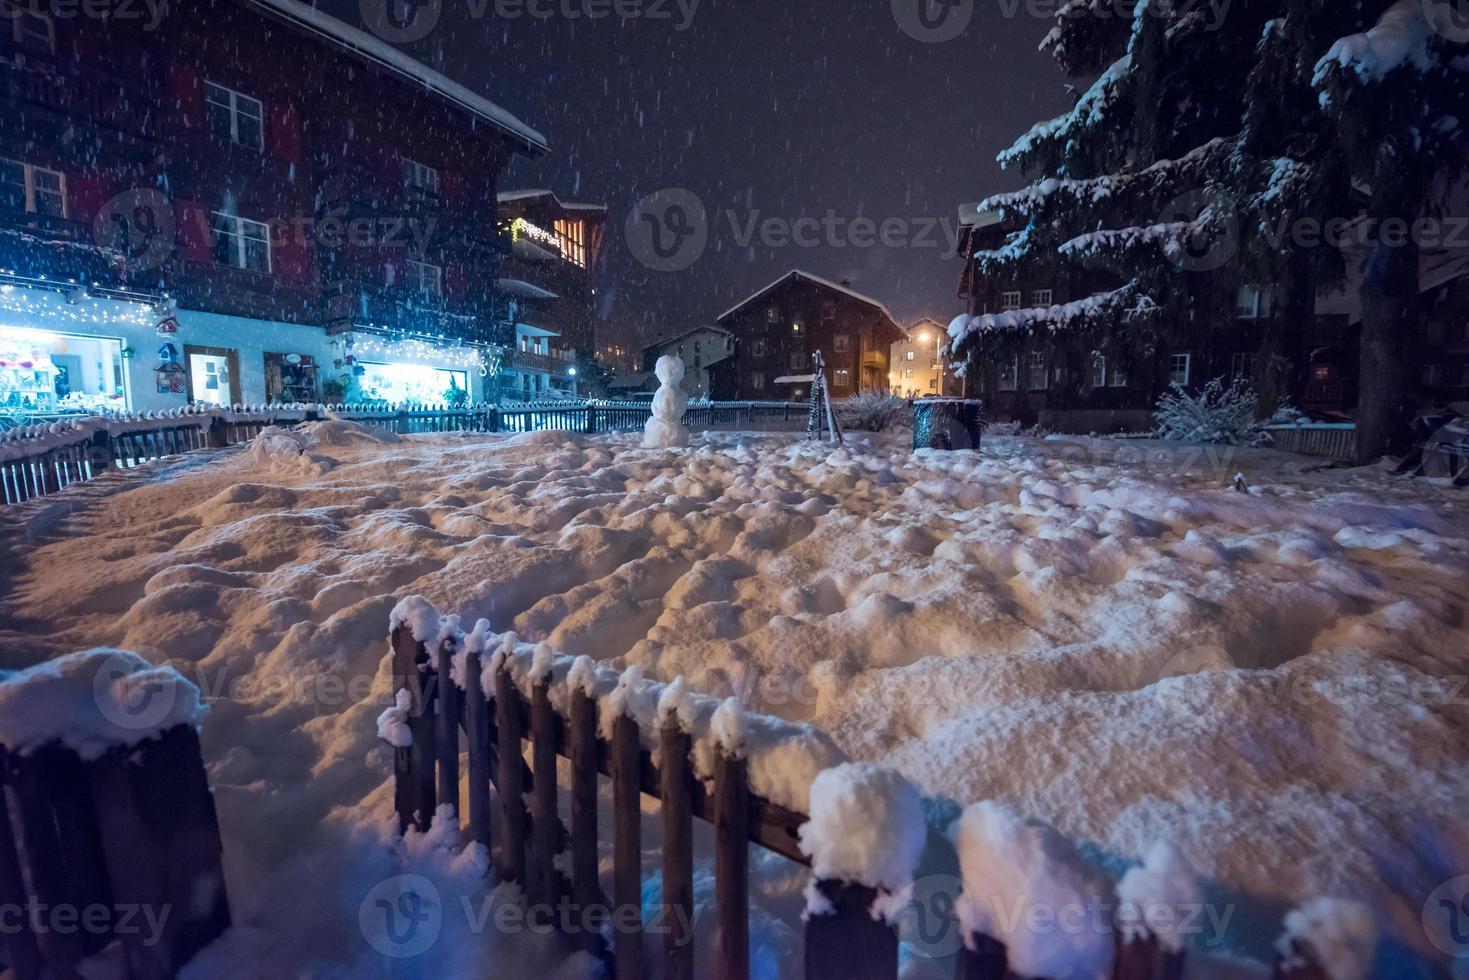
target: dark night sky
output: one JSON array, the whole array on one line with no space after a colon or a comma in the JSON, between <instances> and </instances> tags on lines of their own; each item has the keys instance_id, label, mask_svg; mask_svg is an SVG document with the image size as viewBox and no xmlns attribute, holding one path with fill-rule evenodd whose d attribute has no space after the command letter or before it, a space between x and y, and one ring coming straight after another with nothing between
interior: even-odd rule
<instances>
[{"instance_id":1,"label":"dark night sky","mask_svg":"<svg viewBox=\"0 0 1469 980\"><path fill-rule=\"evenodd\" d=\"M432 34L405 49L497 102L548 136L552 153L538 161L516 160L504 187L550 187L563 198L609 205L609 240L599 281L602 313L614 337L635 333L644 342L712 319L729 306L794 266L840 280L883 301L905 322L926 314L946 322L959 308L954 294L960 265L948 250L959 205L1023 182L998 170L993 156L1037 120L1057 114L1069 105L1060 71L1036 46L1052 24L1047 3L979 0L962 35L931 44L905 34L887 0L701 0L686 30L676 0L665 5L672 19L572 20L560 15L563 3L581 11L585 0L541 0L556 15L548 19L497 16L495 0L477 17L469 0L450 0ZM623 234L624 221L639 198L667 187L686 187L700 198L708 215L709 243L693 266L678 272L653 271L638 261ZM825 218L829 210L843 220L831 245L824 229L815 247L740 243L751 218ZM907 244L856 247L846 222L860 217L904 219ZM358 0L319 0L321 6L354 24L362 24ZM947 228L918 238L936 220Z\"/></svg>"}]
</instances>

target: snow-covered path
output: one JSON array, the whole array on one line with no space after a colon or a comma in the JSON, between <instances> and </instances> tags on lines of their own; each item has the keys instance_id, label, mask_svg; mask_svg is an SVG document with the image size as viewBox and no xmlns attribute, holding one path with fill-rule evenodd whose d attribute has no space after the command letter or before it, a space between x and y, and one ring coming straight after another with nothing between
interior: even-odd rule
<instances>
[{"instance_id":1,"label":"snow-covered path","mask_svg":"<svg viewBox=\"0 0 1469 980\"><path fill-rule=\"evenodd\" d=\"M289 445L259 445L204 466L192 461L108 477L73 492L86 505L68 515L66 496L36 502L0 541L0 558L15 574L0 602L0 668L20 667L64 651L104 644L193 665L208 695L227 691L205 731L215 787L253 816L304 809L316 817L379 793L388 758L372 741L388 612L400 596L420 592L444 609L667 680L681 674L706 694L740 694L751 708L820 725L850 756L893 764L930 793L965 803L994 797L1092 844L1105 863L1132 860L1160 837L1176 843L1221 896L1263 913L1320 893L1372 898L1390 918L1387 931L1418 945L1422 902L1439 883L1469 867L1466 610L1469 606L1469 503L1463 495L1360 471L1303 475L1301 459L1245 450L1230 458L1145 443L994 440L984 454L909 453L896 438L864 439L840 451L778 435L706 434L686 450L641 450L635 436L415 437L381 443L351 425L328 423L306 457ZM266 855L297 847L264 825L226 827ZM1256 492L1225 490L1237 469Z\"/></svg>"}]
</instances>

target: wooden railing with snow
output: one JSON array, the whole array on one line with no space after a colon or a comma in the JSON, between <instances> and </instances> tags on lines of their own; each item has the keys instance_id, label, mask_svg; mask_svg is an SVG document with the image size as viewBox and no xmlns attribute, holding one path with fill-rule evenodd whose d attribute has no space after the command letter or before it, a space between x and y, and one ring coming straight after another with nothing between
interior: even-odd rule
<instances>
[{"instance_id":1,"label":"wooden railing with snow","mask_svg":"<svg viewBox=\"0 0 1469 980\"><path fill-rule=\"evenodd\" d=\"M154 668L131 654L97 651L64 657L0 681L0 833L0 946L6 966L18 980L80 977L82 961L119 941L128 978L158 980L174 976L202 948L219 937L230 924L215 806L203 764L196 724L202 716L197 689L169 668Z\"/></svg>"},{"instance_id":2,"label":"wooden railing with snow","mask_svg":"<svg viewBox=\"0 0 1469 980\"><path fill-rule=\"evenodd\" d=\"M155 414L60 419L0 432L0 502L12 503L47 495L111 469L132 468L150 461L199 449L218 449L249 441L269 426L291 426L332 416L403 435L420 433L569 431L593 434L640 429L652 415L648 402L561 402L500 407L491 405L453 407L428 405L388 406L238 406L231 408L196 406ZM778 402L735 402L692 404L683 421L694 429L726 425L805 422L804 406Z\"/></svg>"},{"instance_id":3,"label":"wooden railing with snow","mask_svg":"<svg viewBox=\"0 0 1469 980\"><path fill-rule=\"evenodd\" d=\"M606 946L601 929L577 932L582 949L604 958L613 977L630 980L658 972L670 980L749 978L749 849L751 844L813 869L805 916L804 975L810 980L895 980L900 966L896 916L906 904L925 844L924 805L916 789L895 773L877 766L844 763L829 739L809 727L741 713L736 703L693 695L681 680L667 686L644 682L637 668L618 674L490 630L483 620L469 633L415 596L394 609L391 627L394 705L379 718L379 735L395 749L395 803L401 830L429 831L437 820L460 825L461 743L467 751L467 828L472 841L488 850L498 879L522 884L530 909L546 909L605 910L612 940ZM1132 925L1109 921L1105 964L1113 980L1181 980L1188 974L1181 938L1152 933L1141 914ZM693 936L668 925L695 922L693 822L711 824L714 844L716 937L713 963L695 963ZM966 937L956 954L958 980L1023 980L1005 943L974 930L956 907L946 928ZM642 796L659 801L662 905L644 919ZM1277 960L1274 980L1328 980L1308 939L1297 938ZM598 778L611 779L612 896L606 899L599 874ZM645 962L644 931L656 921L663 936L661 972ZM569 761L569 827L560 820L558 759ZM959 874L966 883L979 873L960 841ZM852 854L853 839L867 841L867 855Z\"/></svg>"}]
</instances>

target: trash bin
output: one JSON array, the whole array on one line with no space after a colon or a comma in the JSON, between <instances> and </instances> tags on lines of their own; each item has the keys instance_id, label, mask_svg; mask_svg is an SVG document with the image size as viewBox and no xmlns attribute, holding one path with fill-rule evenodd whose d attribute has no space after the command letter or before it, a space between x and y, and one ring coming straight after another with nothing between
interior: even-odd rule
<instances>
[{"instance_id":1,"label":"trash bin","mask_svg":"<svg viewBox=\"0 0 1469 980\"><path fill-rule=\"evenodd\" d=\"M980 450L982 431L982 400L952 398L928 398L914 401L914 449Z\"/></svg>"}]
</instances>

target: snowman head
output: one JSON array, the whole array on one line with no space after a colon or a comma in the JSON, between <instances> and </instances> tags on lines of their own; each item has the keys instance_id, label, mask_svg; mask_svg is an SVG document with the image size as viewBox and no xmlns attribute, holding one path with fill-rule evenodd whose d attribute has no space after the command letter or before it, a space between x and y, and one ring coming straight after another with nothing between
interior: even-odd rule
<instances>
[{"instance_id":1,"label":"snowman head","mask_svg":"<svg viewBox=\"0 0 1469 980\"><path fill-rule=\"evenodd\" d=\"M661 384L671 386L678 385L683 379L685 375L685 364L678 356L666 355L659 358L655 367L656 376Z\"/></svg>"}]
</instances>

